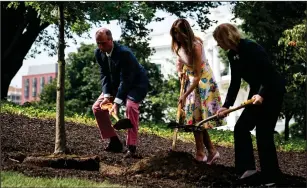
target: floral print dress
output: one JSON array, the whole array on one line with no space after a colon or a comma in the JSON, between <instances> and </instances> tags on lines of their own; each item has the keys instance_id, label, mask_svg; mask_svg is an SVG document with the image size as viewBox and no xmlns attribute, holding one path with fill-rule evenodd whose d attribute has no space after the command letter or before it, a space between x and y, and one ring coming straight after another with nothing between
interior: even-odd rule
<instances>
[{"instance_id":1,"label":"floral print dress","mask_svg":"<svg viewBox=\"0 0 307 188\"><path fill-rule=\"evenodd\" d=\"M205 54L203 48L202 53L201 74L201 78L197 87L187 96L185 106L184 108L185 112L185 118L186 124L191 125L196 123L211 116L216 114L217 110L222 107L221 99L218 87L216 82L211 68L206 59ZM188 60L187 56L181 47L179 54L180 55L177 67L183 67L183 71L185 71L188 78L185 86L185 90L190 87L193 82L194 77L193 66L186 61ZM224 124L224 120L219 120L217 121L211 121L204 125L212 127L220 126Z\"/></svg>"}]
</instances>

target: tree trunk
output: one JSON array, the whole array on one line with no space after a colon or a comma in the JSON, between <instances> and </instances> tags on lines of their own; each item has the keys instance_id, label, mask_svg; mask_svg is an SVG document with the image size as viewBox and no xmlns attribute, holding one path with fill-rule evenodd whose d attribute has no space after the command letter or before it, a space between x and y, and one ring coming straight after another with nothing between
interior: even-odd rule
<instances>
[{"instance_id":1,"label":"tree trunk","mask_svg":"<svg viewBox=\"0 0 307 188\"><path fill-rule=\"evenodd\" d=\"M285 141L288 141L289 139L289 122L292 116L293 115L286 115L285 118Z\"/></svg>"},{"instance_id":2,"label":"tree trunk","mask_svg":"<svg viewBox=\"0 0 307 188\"><path fill-rule=\"evenodd\" d=\"M24 59L33 44L40 33L42 31L50 24L48 23L41 23L40 18L35 10L30 7L25 7L24 2L20 2L20 4L17 9L11 8L7 8L7 5L11 2L1 2L1 21L3 26L6 26L1 28L1 92L1 100L6 99L9 86L11 81L21 67Z\"/></svg>"},{"instance_id":3,"label":"tree trunk","mask_svg":"<svg viewBox=\"0 0 307 188\"><path fill-rule=\"evenodd\" d=\"M304 139L307 140L307 136L306 127L306 123L303 129Z\"/></svg>"},{"instance_id":4,"label":"tree trunk","mask_svg":"<svg viewBox=\"0 0 307 188\"><path fill-rule=\"evenodd\" d=\"M64 51L65 47L64 34L64 7L62 2L59 2L59 10L58 8L59 16L59 32L58 53L58 69L57 86L57 90L56 111L56 132L55 145L55 149L54 153L56 154L61 153L65 153L66 151L66 135L65 131L64 110L64 89L65 83L64 85L65 77L65 56Z\"/></svg>"}]
</instances>

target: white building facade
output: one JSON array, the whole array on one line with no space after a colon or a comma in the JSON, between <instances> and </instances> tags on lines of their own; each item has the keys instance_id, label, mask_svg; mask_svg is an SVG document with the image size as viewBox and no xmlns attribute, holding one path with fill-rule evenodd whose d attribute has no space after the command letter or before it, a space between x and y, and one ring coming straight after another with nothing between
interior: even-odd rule
<instances>
[{"instance_id":1,"label":"white building facade","mask_svg":"<svg viewBox=\"0 0 307 188\"><path fill-rule=\"evenodd\" d=\"M9 86L9 87L7 95L7 100L14 103L19 104L21 104L22 89L17 87Z\"/></svg>"}]
</instances>

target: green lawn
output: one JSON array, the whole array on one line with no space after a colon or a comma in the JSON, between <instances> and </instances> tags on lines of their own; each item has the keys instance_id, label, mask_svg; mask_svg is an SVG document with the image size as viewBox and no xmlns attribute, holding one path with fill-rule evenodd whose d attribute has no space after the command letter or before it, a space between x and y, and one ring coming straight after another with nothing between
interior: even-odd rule
<instances>
[{"instance_id":1,"label":"green lawn","mask_svg":"<svg viewBox=\"0 0 307 188\"><path fill-rule=\"evenodd\" d=\"M2 171L1 174L1 187L54 187L62 187L60 188L67 187L125 187L123 186L118 185L114 184L111 184L107 182L99 183L91 181L86 180L82 180L74 178L45 178L39 177L33 178L35 177L28 177L20 173L8 171Z\"/></svg>"},{"instance_id":2,"label":"green lawn","mask_svg":"<svg viewBox=\"0 0 307 188\"><path fill-rule=\"evenodd\" d=\"M31 106L27 107L21 106L4 101L1 101L1 113L8 113L20 115L24 115L31 118L51 119L55 119L56 113L54 109L47 109L43 107L35 106ZM306 141L302 139L290 139L289 141L285 141L281 135L275 135L275 141L276 147L278 151L295 151L302 152L306 150ZM166 138L172 139L173 131L167 128L165 124L141 123L139 130L140 133L145 133L154 134ZM213 143L222 146L229 147L233 147L234 140L232 131L225 131L213 129L208 130L210 136ZM73 115L66 115L64 120L67 121L85 124L91 126L96 126L96 121L91 117L80 115L74 112ZM178 138L180 140L190 142L194 142L193 134L189 133L179 133ZM256 146L256 141L254 136L252 136L254 146ZM68 113L72 114L72 112Z\"/></svg>"}]
</instances>

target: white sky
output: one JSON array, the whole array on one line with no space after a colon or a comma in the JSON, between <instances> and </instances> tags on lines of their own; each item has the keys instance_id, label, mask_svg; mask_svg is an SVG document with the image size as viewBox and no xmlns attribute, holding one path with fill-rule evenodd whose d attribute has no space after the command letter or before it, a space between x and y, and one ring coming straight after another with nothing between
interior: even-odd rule
<instances>
[{"instance_id":1,"label":"white sky","mask_svg":"<svg viewBox=\"0 0 307 188\"><path fill-rule=\"evenodd\" d=\"M22 84L22 76L27 74L29 66L36 65L56 63L57 61L57 55L52 57L48 56L48 52L43 52L40 54L35 56L35 58L30 58L23 61L23 65L15 76L12 80L10 85L12 86L21 88ZM176 16L171 16L164 12L160 11L156 14L166 17L164 21L158 22L149 23L148 27L153 29L152 35L154 33L164 33L164 32L168 33L172 24L176 20ZM219 23L224 22L230 22L230 19L233 17L231 13L229 5L221 6L211 12L213 13L207 17L210 19L214 19L219 21ZM77 52L77 48L79 47L81 42L86 44L90 44L95 42L94 35L98 28L99 27L93 27L89 33L91 37L90 39L86 38L81 38L76 36L77 45L73 44L72 41L68 41L68 45L71 47L65 47L65 59L69 53L73 52ZM114 40L119 40L121 34L121 30L119 25L117 25L117 21L111 21L111 23L107 25L101 25L104 27L108 27L112 32ZM53 33L53 29L51 27L47 27L48 33ZM188 19L191 25L196 22L194 20ZM198 26L193 30L198 30ZM216 26L214 26L209 29L210 30Z\"/></svg>"}]
</instances>

